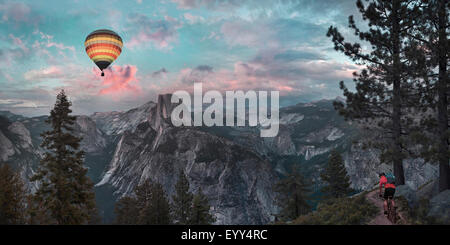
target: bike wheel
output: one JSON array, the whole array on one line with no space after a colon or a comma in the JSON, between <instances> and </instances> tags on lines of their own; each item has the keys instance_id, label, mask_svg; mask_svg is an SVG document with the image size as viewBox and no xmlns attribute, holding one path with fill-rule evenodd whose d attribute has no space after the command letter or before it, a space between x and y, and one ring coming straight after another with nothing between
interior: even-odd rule
<instances>
[{"instance_id":1,"label":"bike wheel","mask_svg":"<svg viewBox=\"0 0 450 245\"><path fill-rule=\"evenodd\" d=\"M395 224L396 222L396 213L395 209L392 204L392 200L390 199L389 198L388 207L388 218L391 222L391 223Z\"/></svg>"},{"instance_id":2,"label":"bike wheel","mask_svg":"<svg viewBox=\"0 0 450 245\"><path fill-rule=\"evenodd\" d=\"M392 214L389 205L388 207L388 212L387 219L392 222L392 217L391 216Z\"/></svg>"},{"instance_id":3,"label":"bike wheel","mask_svg":"<svg viewBox=\"0 0 450 245\"><path fill-rule=\"evenodd\" d=\"M392 216L391 214L392 218L392 223L395 224L396 224L397 219L397 215L394 207L390 208L392 209Z\"/></svg>"}]
</instances>

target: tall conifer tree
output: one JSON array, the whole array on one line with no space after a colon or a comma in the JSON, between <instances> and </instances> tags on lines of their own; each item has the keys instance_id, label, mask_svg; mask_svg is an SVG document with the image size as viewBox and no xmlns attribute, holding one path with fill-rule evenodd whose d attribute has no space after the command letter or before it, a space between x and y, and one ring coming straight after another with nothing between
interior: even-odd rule
<instances>
[{"instance_id":1,"label":"tall conifer tree","mask_svg":"<svg viewBox=\"0 0 450 245\"><path fill-rule=\"evenodd\" d=\"M137 207L139 211L138 220L138 224L149 225L167 225L172 223L170 212L170 204L168 200L161 184L152 182L151 181L147 181L140 185L136 188L135 192L137 200Z\"/></svg>"},{"instance_id":2,"label":"tall conifer tree","mask_svg":"<svg viewBox=\"0 0 450 245\"><path fill-rule=\"evenodd\" d=\"M201 188L199 188L198 192L193 198L192 205L192 209L190 213L189 224L194 225L209 225L215 222L215 220L214 216L210 214L209 209L210 211L210 206L207 197L203 193Z\"/></svg>"},{"instance_id":3,"label":"tall conifer tree","mask_svg":"<svg viewBox=\"0 0 450 245\"><path fill-rule=\"evenodd\" d=\"M183 171L180 171L179 178L178 176L178 181L175 186L176 193L173 197L173 206L172 210L174 219L176 220L177 224L187 224L189 219L192 205L193 195L189 191L189 182L185 175Z\"/></svg>"},{"instance_id":4,"label":"tall conifer tree","mask_svg":"<svg viewBox=\"0 0 450 245\"><path fill-rule=\"evenodd\" d=\"M34 200L37 204L35 205L44 209L44 213L48 218L48 222L61 225L68 224L89 224L96 209L92 181L86 175L88 170L83 166L84 160L84 151L79 150L81 138L74 136L72 127L77 117L69 115L72 111L70 108L71 104L63 89L57 96L56 102L46 122L50 124L51 129L42 134L43 140L41 145L46 151L43 158L41 159L40 166L37 172L31 179L31 181L37 181L39 186L34 196Z\"/></svg>"},{"instance_id":5,"label":"tall conifer tree","mask_svg":"<svg viewBox=\"0 0 450 245\"><path fill-rule=\"evenodd\" d=\"M439 191L450 189L450 166L449 137L450 137L448 124L449 120L449 80L447 68L449 61L448 57L450 52L449 35L449 10L450 2L439 0L426 0L422 2L420 9L420 15L417 19L418 27L408 34L418 47L415 57L422 57L422 66L418 67L418 73L416 77L422 81L422 86L420 87L422 94L421 106L428 112L426 116L422 118L421 123L416 131L415 143L422 145L421 157L428 161L439 163Z\"/></svg>"},{"instance_id":6,"label":"tall conifer tree","mask_svg":"<svg viewBox=\"0 0 450 245\"><path fill-rule=\"evenodd\" d=\"M408 35L415 24L415 19L421 15L418 9L419 1L389 0L367 0L367 5L358 0L356 4L363 19L368 25L365 31L356 26L353 16L349 16L349 26L363 44L346 42L344 38L336 27L330 26L327 36L331 37L336 50L342 52L357 64L365 66L360 73L354 73L354 77L356 92L351 92L341 80L340 85L346 99L346 103L335 102L336 109L347 118L355 120L380 131L383 139L371 145L382 150L381 161L386 162L392 162L397 184L402 186L405 182L402 162L408 155L405 136L410 132L408 128L410 120L408 112L414 105L416 98L413 91L414 84L410 78L411 62L409 58L410 48L408 44Z\"/></svg>"},{"instance_id":7,"label":"tall conifer tree","mask_svg":"<svg viewBox=\"0 0 450 245\"><path fill-rule=\"evenodd\" d=\"M311 211L311 206L307 203L311 199L309 195L311 186L296 167L293 167L292 171L284 178L279 181L275 186L275 190L278 194L276 200L276 202L281 209L279 214L277 218L283 221L288 221L293 220Z\"/></svg>"},{"instance_id":8,"label":"tall conifer tree","mask_svg":"<svg viewBox=\"0 0 450 245\"><path fill-rule=\"evenodd\" d=\"M350 182L341 154L336 150L331 151L328 163L325 169L321 175L321 179L328 184L322 188L322 192L326 194L326 197L331 198L337 198L344 197L348 195L353 191L350 187L351 182Z\"/></svg>"}]
</instances>

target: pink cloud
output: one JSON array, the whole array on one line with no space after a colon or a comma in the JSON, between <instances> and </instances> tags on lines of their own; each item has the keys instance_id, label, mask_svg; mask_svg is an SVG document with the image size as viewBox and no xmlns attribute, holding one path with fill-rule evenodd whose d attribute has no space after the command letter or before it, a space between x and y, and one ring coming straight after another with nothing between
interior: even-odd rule
<instances>
[{"instance_id":1,"label":"pink cloud","mask_svg":"<svg viewBox=\"0 0 450 245\"><path fill-rule=\"evenodd\" d=\"M122 66L115 65L104 70L105 75L104 77L100 77L100 71L97 69L95 69L95 74L103 80L101 85L107 88L102 88L98 93L102 95L111 94L119 95L130 92L134 94L139 94L141 91L138 78L136 77L137 67L132 65L128 65Z\"/></svg>"},{"instance_id":2,"label":"pink cloud","mask_svg":"<svg viewBox=\"0 0 450 245\"><path fill-rule=\"evenodd\" d=\"M294 85L296 83L291 84L291 80L275 74L271 74L270 67L255 63L245 63L240 61L235 63L233 69L218 69L216 72L211 69L204 71L204 69L195 68L186 68L179 71L176 84L173 84L171 88L173 91L182 89L183 90L191 91L194 82L202 82L204 90L209 90L230 91L241 90L245 91L252 90L278 90L281 94L286 93L299 92L299 87Z\"/></svg>"},{"instance_id":3,"label":"pink cloud","mask_svg":"<svg viewBox=\"0 0 450 245\"><path fill-rule=\"evenodd\" d=\"M200 72L199 67L195 68L185 68L179 71L174 85L166 92L172 92L178 90L184 90L192 92L193 82L202 82L204 90L234 91L239 90L247 91L250 90L263 90L268 91L275 90L279 91L281 96L293 96L319 94L326 96L339 92L338 82L341 80L352 80L352 73L361 69L361 67L346 63L342 63L330 60L300 60L291 62L279 61L268 56L263 62L255 61L241 62L243 61L237 61L231 69L210 69L209 72Z\"/></svg>"}]
</instances>

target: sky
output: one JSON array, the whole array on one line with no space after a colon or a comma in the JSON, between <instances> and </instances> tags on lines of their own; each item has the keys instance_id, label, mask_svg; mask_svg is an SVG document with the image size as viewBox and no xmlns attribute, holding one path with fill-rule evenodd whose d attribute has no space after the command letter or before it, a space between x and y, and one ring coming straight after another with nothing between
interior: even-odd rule
<instances>
[{"instance_id":1,"label":"sky","mask_svg":"<svg viewBox=\"0 0 450 245\"><path fill-rule=\"evenodd\" d=\"M192 91L194 81L203 82L203 90L280 91L280 105L286 105L323 99L330 99L342 95L338 83L342 80L351 85L353 72L361 68L333 49L333 44L326 34L329 25L337 26L344 35L351 35L347 27L348 15L358 15L354 0L163 0L110 0L104 1L82 0L40 0L20 1L0 0L0 109L27 116L47 115L55 103L55 96L61 89L65 90L72 102L74 114L91 114L95 112L127 110L156 99L158 94L171 93L177 90ZM83 41L90 32L104 28L113 30L122 37L124 45L121 55L105 72L105 77L101 77L99 70L86 54Z\"/></svg>"}]
</instances>

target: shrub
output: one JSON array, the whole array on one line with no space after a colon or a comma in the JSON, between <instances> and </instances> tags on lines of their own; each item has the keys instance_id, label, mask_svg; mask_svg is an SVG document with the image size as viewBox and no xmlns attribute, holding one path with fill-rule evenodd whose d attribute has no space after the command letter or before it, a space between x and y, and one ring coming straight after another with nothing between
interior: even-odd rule
<instances>
[{"instance_id":1,"label":"shrub","mask_svg":"<svg viewBox=\"0 0 450 245\"><path fill-rule=\"evenodd\" d=\"M378 211L376 207L371 203L367 201L363 195L352 198L341 198L328 200L319 204L316 211L306 215L298 217L293 223L299 225L361 225L368 221L375 216Z\"/></svg>"}]
</instances>

